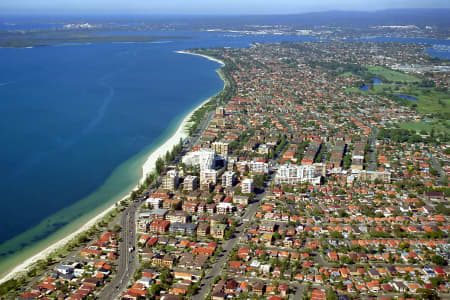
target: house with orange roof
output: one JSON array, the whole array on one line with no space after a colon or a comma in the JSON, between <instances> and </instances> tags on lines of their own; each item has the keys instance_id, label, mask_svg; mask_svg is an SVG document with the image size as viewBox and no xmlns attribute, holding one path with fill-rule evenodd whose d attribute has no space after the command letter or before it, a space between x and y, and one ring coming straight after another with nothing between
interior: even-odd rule
<instances>
[{"instance_id":1,"label":"house with orange roof","mask_svg":"<svg viewBox=\"0 0 450 300\"><path fill-rule=\"evenodd\" d=\"M327 256L328 256L328 258L332 261L337 261L338 259L338 254L335 252L329 252Z\"/></svg>"},{"instance_id":2,"label":"house with orange roof","mask_svg":"<svg viewBox=\"0 0 450 300\"><path fill-rule=\"evenodd\" d=\"M311 300L326 300L326 294L324 290L313 289L311 297Z\"/></svg>"},{"instance_id":3,"label":"house with orange roof","mask_svg":"<svg viewBox=\"0 0 450 300\"><path fill-rule=\"evenodd\" d=\"M376 293L380 291L380 289L379 282L377 281L371 281L373 282L368 282L366 283L367 287L369 290L370 291Z\"/></svg>"}]
</instances>

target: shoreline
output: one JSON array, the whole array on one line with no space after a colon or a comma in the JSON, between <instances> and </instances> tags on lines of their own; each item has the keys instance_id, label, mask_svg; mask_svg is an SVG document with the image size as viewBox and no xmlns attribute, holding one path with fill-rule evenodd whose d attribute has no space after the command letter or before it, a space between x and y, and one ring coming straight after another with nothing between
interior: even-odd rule
<instances>
[{"instance_id":1,"label":"shoreline","mask_svg":"<svg viewBox=\"0 0 450 300\"><path fill-rule=\"evenodd\" d=\"M63 247L67 243L73 239L79 234L90 229L93 226L102 218L112 210L113 210L117 203L114 203L105 210L95 216L85 223L77 230L71 233L67 236L57 241L38 253L25 260L24 262L14 268L2 278L0 280L0 284L14 278L15 277L21 275L21 273L26 272L39 260L45 259L54 252ZM123 200L129 196L126 196L120 200Z\"/></svg>"},{"instance_id":2,"label":"shoreline","mask_svg":"<svg viewBox=\"0 0 450 300\"><path fill-rule=\"evenodd\" d=\"M189 136L188 132L187 127L193 114L199 109L211 100L215 95L212 95L204 101L197 106L191 111L186 116L181 122L174 134L169 138L160 146L151 153L147 158L142 167L143 171L143 176L139 182L141 183L145 180L146 176L154 170L156 161L158 158L163 156L166 152L171 150L180 140L180 139L184 139ZM183 54L187 54L200 56L207 59L219 63L222 67L226 64L220 60L216 59L212 57L200 54L193 53L185 51L175 51L176 53ZM224 84L222 91L226 84L225 80L219 75Z\"/></svg>"},{"instance_id":3,"label":"shoreline","mask_svg":"<svg viewBox=\"0 0 450 300\"><path fill-rule=\"evenodd\" d=\"M218 63L222 65L220 66L225 66L225 63L222 61L213 57L202 54L190 52L185 50L181 50L183 51L175 51L176 53L183 54L193 55L202 57L207 59Z\"/></svg>"},{"instance_id":4,"label":"shoreline","mask_svg":"<svg viewBox=\"0 0 450 300\"><path fill-rule=\"evenodd\" d=\"M148 156L146 160L142 166L143 175L139 182L140 183L144 182L147 175L151 173L155 168L155 164L157 159L165 155L167 151L170 151L175 145L179 143L180 139L184 139L188 137L187 126L192 115L196 111L208 102L209 102L212 97L210 97L204 101L199 105L192 110L181 122L174 134L170 137L161 145L152 152Z\"/></svg>"},{"instance_id":5,"label":"shoreline","mask_svg":"<svg viewBox=\"0 0 450 300\"><path fill-rule=\"evenodd\" d=\"M137 189L139 184L143 182L148 174L154 171L156 160L170 150L182 139L188 137L188 132L187 127L191 118L195 111L196 111L208 102L216 95L221 92L226 84L222 77L221 78L224 83L224 87L216 94L209 97L193 109L186 115L178 126L175 132L160 145L148 154L146 159L142 166L142 177L131 191L127 195L116 202L112 203L109 207L93 217L83 224L80 228L63 238L58 240L46 248L34 255L28 258L23 262L13 268L13 269L0 279L0 284L16 277L27 271L39 260L46 259L51 254L61 248L67 243L73 239L79 234L88 230L115 208L117 203L129 197L132 191ZM176 51L176 53L185 54L197 55L221 64L221 67L225 65L222 61L205 55L197 54L184 51Z\"/></svg>"}]
</instances>

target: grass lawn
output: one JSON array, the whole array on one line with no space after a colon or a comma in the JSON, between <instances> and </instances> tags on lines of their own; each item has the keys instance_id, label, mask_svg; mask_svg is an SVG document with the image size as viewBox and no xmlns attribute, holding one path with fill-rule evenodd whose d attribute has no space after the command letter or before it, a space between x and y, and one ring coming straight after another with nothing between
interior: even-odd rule
<instances>
[{"instance_id":1,"label":"grass lawn","mask_svg":"<svg viewBox=\"0 0 450 300\"><path fill-rule=\"evenodd\" d=\"M440 120L436 121L427 122L423 121L411 122L398 123L397 125L401 128L403 129L414 130L417 132L424 131L428 133L430 133L433 127L436 133L445 132L446 134L450 134L450 121L448 120Z\"/></svg>"},{"instance_id":2,"label":"grass lawn","mask_svg":"<svg viewBox=\"0 0 450 300\"><path fill-rule=\"evenodd\" d=\"M403 93L406 95L413 96L419 99L421 101L414 101L408 100L411 105L415 103L417 107L418 112L425 113L433 113L450 112L450 96L448 93L444 92L434 89L417 88L417 87L408 86Z\"/></svg>"},{"instance_id":3,"label":"grass lawn","mask_svg":"<svg viewBox=\"0 0 450 300\"><path fill-rule=\"evenodd\" d=\"M377 77L382 80L383 84L376 84L366 83L370 87L368 91L362 91L357 87L346 88L345 92L349 94L361 94L376 95L392 99L401 105L406 105L420 113L433 115L433 120L429 122L422 121L418 122L414 122L400 123L399 126L404 129L430 132L434 128L435 132L450 134L450 92L435 88L420 87L419 84L422 80L421 78L401 72L392 70L379 66L366 66L367 70L363 76L367 80L372 77ZM394 96L397 94L411 96L420 100L418 101L404 99ZM349 72L345 72L339 76L359 76Z\"/></svg>"},{"instance_id":4,"label":"grass lawn","mask_svg":"<svg viewBox=\"0 0 450 300\"><path fill-rule=\"evenodd\" d=\"M350 93L368 93L366 92L360 91L360 89L356 87L350 87L352 88L347 88L346 87L345 92Z\"/></svg>"},{"instance_id":5,"label":"grass lawn","mask_svg":"<svg viewBox=\"0 0 450 300\"><path fill-rule=\"evenodd\" d=\"M339 77L353 77L351 76L356 77L360 77L360 76L352 72L345 72L341 74L340 73Z\"/></svg>"},{"instance_id":6,"label":"grass lawn","mask_svg":"<svg viewBox=\"0 0 450 300\"><path fill-rule=\"evenodd\" d=\"M415 82L419 82L421 79L415 76L404 73L397 71L392 70L379 66L368 66L367 68L369 72L370 73L374 75L375 77L379 77L382 81L389 81L398 82L398 81L410 83Z\"/></svg>"},{"instance_id":7,"label":"grass lawn","mask_svg":"<svg viewBox=\"0 0 450 300\"><path fill-rule=\"evenodd\" d=\"M450 94L441 90L433 88L421 88L414 84L409 83L397 84L393 83L389 84L383 83L384 84L373 85L373 87L367 91L360 91L359 88L354 87L345 89L345 92L349 93L353 93L377 95L387 97L414 108L420 113L431 114L450 114ZM395 94L399 94L411 96L420 100L418 101L409 100L405 99L401 99L395 96Z\"/></svg>"}]
</instances>

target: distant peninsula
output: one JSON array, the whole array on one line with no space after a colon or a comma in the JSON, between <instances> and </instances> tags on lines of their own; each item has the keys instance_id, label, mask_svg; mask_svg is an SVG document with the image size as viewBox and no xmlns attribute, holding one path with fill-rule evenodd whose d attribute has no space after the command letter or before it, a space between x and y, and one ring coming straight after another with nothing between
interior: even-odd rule
<instances>
[{"instance_id":1,"label":"distant peninsula","mask_svg":"<svg viewBox=\"0 0 450 300\"><path fill-rule=\"evenodd\" d=\"M175 36L154 36L132 35L121 35L101 34L97 35L75 32L61 32L58 34L47 32L20 34L14 34L10 32L0 32L0 47L7 48L22 48L33 47L50 46L59 44L74 43L139 43L152 42L157 40L172 39L182 39L189 38L191 37Z\"/></svg>"}]
</instances>

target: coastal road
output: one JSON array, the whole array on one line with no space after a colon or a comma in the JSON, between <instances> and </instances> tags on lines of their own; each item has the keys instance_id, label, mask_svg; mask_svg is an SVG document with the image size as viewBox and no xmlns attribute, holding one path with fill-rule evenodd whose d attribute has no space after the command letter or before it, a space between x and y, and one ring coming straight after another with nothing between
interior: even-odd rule
<instances>
[{"instance_id":1,"label":"coastal road","mask_svg":"<svg viewBox=\"0 0 450 300\"><path fill-rule=\"evenodd\" d=\"M120 295L124 292L130 279L133 275L136 269L138 262L136 250L130 252L129 249L132 248L136 249L136 236L135 215L140 203L133 202L122 214L120 224L122 228L121 233L121 240L119 248L119 259L116 276L112 280L111 282L104 287L98 296L98 299L105 300L118 299ZM189 139L189 143L185 145L188 150L197 143L215 115L215 111L212 111L207 114L207 117L203 119L195 133L194 136Z\"/></svg>"},{"instance_id":2,"label":"coastal road","mask_svg":"<svg viewBox=\"0 0 450 300\"><path fill-rule=\"evenodd\" d=\"M200 287L196 294L191 297L192 300L202 300L206 298L206 296L212 287L214 278L220 274L226 263L229 255L231 251L238 243L245 232L248 224L254 217L261 201L264 197L265 193L257 195L257 196L255 201L249 204L243 217L242 216L242 220L248 219L248 221L243 221L240 225L236 226L236 230L232 238L222 244L223 252L219 256L215 262L210 270L206 272L205 277L202 279Z\"/></svg>"},{"instance_id":3,"label":"coastal road","mask_svg":"<svg viewBox=\"0 0 450 300\"><path fill-rule=\"evenodd\" d=\"M203 133L209 125L215 115L215 110L208 112L206 118L203 119L199 125L199 126L192 136L189 138L189 142L186 146L187 149L191 149L194 145L198 143Z\"/></svg>"},{"instance_id":4,"label":"coastal road","mask_svg":"<svg viewBox=\"0 0 450 300\"><path fill-rule=\"evenodd\" d=\"M116 276L102 290L98 296L98 299L103 300L117 299L125 290L130 279L133 275L136 269L138 262L136 250L130 252L129 249L132 248L136 249L136 234L135 217L136 211L140 204L139 202L132 202L130 206L122 213L120 224L122 228L121 233L121 240L119 248L119 259ZM189 143L185 146L188 150L197 143L215 115L215 111L212 111L207 114L207 117L203 119L195 133L194 136L189 139Z\"/></svg>"},{"instance_id":5,"label":"coastal road","mask_svg":"<svg viewBox=\"0 0 450 300\"><path fill-rule=\"evenodd\" d=\"M120 223L121 228L121 235L120 233L121 241L119 247L119 259L116 276L106 285L98 295L98 299L105 300L118 299L121 293L125 290L130 279L133 275L137 265L136 250L130 251L130 248L136 249L136 236L135 217L136 211L140 203L138 202L132 202L129 207L122 212Z\"/></svg>"}]
</instances>

